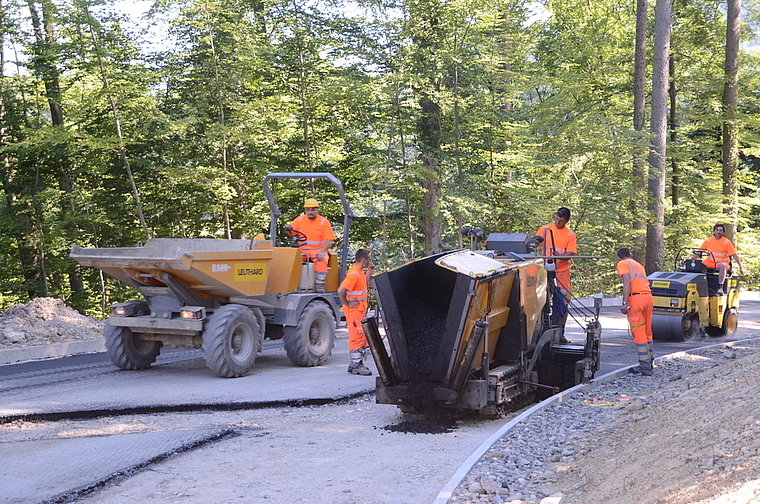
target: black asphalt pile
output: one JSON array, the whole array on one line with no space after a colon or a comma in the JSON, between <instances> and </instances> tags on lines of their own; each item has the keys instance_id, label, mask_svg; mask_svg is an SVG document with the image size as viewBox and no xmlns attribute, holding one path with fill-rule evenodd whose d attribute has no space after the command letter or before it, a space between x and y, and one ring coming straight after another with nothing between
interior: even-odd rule
<instances>
[{"instance_id":1,"label":"black asphalt pile","mask_svg":"<svg viewBox=\"0 0 760 504\"><path fill-rule=\"evenodd\" d=\"M416 377L426 377L432 373L438 348L445 329L446 313L439 310L433 305L418 298L409 296L399 300L399 309L406 339L410 370Z\"/></svg>"},{"instance_id":2,"label":"black asphalt pile","mask_svg":"<svg viewBox=\"0 0 760 504\"><path fill-rule=\"evenodd\" d=\"M433 384L417 377L413 377L410 381L407 388L405 398L405 404L414 408L419 412L423 412L427 414L431 414L433 410Z\"/></svg>"},{"instance_id":3,"label":"black asphalt pile","mask_svg":"<svg viewBox=\"0 0 760 504\"><path fill-rule=\"evenodd\" d=\"M443 434L452 432L457 428L452 424L444 424L432 419L425 419L421 420L409 420L394 424L390 424L382 427L382 429L394 432L409 434Z\"/></svg>"}]
</instances>

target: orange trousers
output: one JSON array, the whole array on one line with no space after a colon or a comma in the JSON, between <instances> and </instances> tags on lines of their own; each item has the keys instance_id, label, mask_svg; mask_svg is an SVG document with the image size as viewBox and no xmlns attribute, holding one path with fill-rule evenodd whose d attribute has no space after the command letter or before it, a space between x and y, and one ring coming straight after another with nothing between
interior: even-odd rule
<instances>
[{"instance_id":1,"label":"orange trousers","mask_svg":"<svg viewBox=\"0 0 760 504\"><path fill-rule=\"evenodd\" d=\"M568 300L572 293L572 289L570 279L570 269L556 272L556 286L565 296Z\"/></svg>"},{"instance_id":2,"label":"orange trousers","mask_svg":"<svg viewBox=\"0 0 760 504\"><path fill-rule=\"evenodd\" d=\"M639 345L646 344L653 341L652 326L653 302L652 295L648 293L629 296L628 301L629 309L627 313L627 317L635 344Z\"/></svg>"},{"instance_id":3,"label":"orange trousers","mask_svg":"<svg viewBox=\"0 0 760 504\"><path fill-rule=\"evenodd\" d=\"M315 263L315 272L322 272L326 273L328 270L328 261L329 255L326 251L324 254L324 258L321 262L317 260L317 251L313 250L307 250L301 249L302 253L310 258L311 262Z\"/></svg>"},{"instance_id":4,"label":"orange trousers","mask_svg":"<svg viewBox=\"0 0 760 504\"><path fill-rule=\"evenodd\" d=\"M358 309L360 310L344 309L349 336L348 341L348 347L349 351L359 350L368 346L368 342L364 333L361 322L365 316L364 310Z\"/></svg>"}]
</instances>

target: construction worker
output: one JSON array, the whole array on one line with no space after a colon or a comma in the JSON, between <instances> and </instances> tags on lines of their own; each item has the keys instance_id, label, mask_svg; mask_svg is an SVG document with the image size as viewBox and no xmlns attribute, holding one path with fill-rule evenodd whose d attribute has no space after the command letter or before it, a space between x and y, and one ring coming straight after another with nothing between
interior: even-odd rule
<instances>
[{"instance_id":1,"label":"construction worker","mask_svg":"<svg viewBox=\"0 0 760 504\"><path fill-rule=\"evenodd\" d=\"M565 225L570 221L571 213L567 207L562 207L557 210L554 222L543 226L536 232L536 236L541 236L544 240L541 245L544 255L557 256L555 258L545 260L545 266L549 273L550 279L554 279L556 288L555 295L554 310L556 317L556 322L562 329L561 341L566 342L564 331L568 313L567 306L572 293L570 278L570 256L577 254L576 234ZM564 299L559 299L560 294Z\"/></svg>"},{"instance_id":2,"label":"construction worker","mask_svg":"<svg viewBox=\"0 0 760 504\"><path fill-rule=\"evenodd\" d=\"M349 334L348 348L350 355L350 363L347 371L352 374L367 376L373 373L364 363L369 354L368 342L363 330L362 321L366 314L368 306L368 286L374 267L369 250L363 248L356 251L354 264L347 273L337 292L342 303Z\"/></svg>"},{"instance_id":3,"label":"construction worker","mask_svg":"<svg viewBox=\"0 0 760 504\"><path fill-rule=\"evenodd\" d=\"M620 248L617 252L617 272L621 277L623 285L622 304L620 311L627 316L628 321L636 348L639 365L630 369L631 373L649 376L653 375L653 337L652 328L653 300L646 272L643 266L632 258L629 248Z\"/></svg>"},{"instance_id":4,"label":"construction worker","mask_svg":"<svg viewBox=\"0 0 760 504\"><path fill-rule=\"evenodd\" d=\"M739 267L740 274L745 275L745 270L732 242L724 236L726 227L722 224L716 224L713 229L713 236L703 242L700 249L707 251L706 256L701 263L708 268L718 269L718 289L716 295L720 296L724 295L723 287L732 258L736 262ZM702 254L698 252L693 255L692 259L698 259Z\"/></svg>"},{"instance_id":5,"label":"construction worker","mask_svg":"<svg viewBox=\"0 0 760 504\"><path fill-rule=\"evenodd\" d=\"M315 286L317 292L323 293L328 269L329 249L335 241L335 235L330 222L319 214L319 202L313 198L307 198L304 203L304 214L298 217L290 224L284 226L285 232L296 231L306 236L306 241L299 247L309 260L315 264L315 271L316 275Z\"/></svg>"}]
</instances>

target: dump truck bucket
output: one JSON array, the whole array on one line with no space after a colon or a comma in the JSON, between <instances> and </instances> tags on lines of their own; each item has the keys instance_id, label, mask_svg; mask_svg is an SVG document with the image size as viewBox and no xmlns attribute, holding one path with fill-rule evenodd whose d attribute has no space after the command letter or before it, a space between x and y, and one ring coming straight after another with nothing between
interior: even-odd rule
<instances>
[{"instance_id":1,"label":"dump truck bucket","mask_svg":"<svg viewBox=\"0 0 760 504\"><path fill-rule=\"evenodd\" d=\"M288 292L297 289L301 265L301 256L298 249L280 248L274 249L269 240L240 240L153 238L140 247L84 249L74 244L69 256L84 266L96 267L121 281L138 289L170 283L173 277L199 299L220 298L261 295L268 292Z\"/></svg>"}]
</instances>

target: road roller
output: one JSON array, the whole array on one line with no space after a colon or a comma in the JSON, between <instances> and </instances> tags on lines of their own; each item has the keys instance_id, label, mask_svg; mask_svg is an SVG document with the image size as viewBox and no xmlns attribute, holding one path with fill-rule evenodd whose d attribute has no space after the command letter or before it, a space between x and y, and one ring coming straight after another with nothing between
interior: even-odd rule
<instances>
[{"instance_id":1,"label":"road roller","mask_svg":"<svg viewBox=\"0 0 760 504\"><path fill-rule=\"evenodd\" d=\"M677 254L675 263L676 271L670 272L656 272L648 276L653 297L653 339L664 341L686 341L695 337L711 336L716 337L735 334L738 324L739 294L739 279L733 276L730 267L723 285L719 285L718 269L705 267L701 259L695 257L710 254L708 250L684 247ZM723 294L717 295L721 289Z\"/></svg>"}]
</instances>

